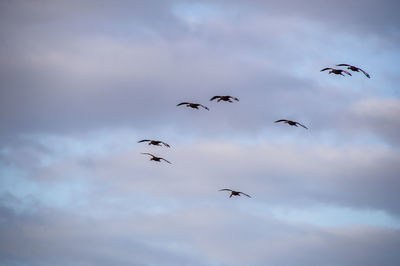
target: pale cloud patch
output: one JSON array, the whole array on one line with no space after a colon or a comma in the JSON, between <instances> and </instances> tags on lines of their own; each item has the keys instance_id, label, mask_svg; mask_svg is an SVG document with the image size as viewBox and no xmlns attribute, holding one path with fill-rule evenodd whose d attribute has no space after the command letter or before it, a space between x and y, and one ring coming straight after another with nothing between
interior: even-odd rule
<instances>
[{"instance_id":1,"label":"pale cloud patch","mask_svg":"<svg viewBox=\"0 0 400 266\"><path fill-rule=\"evenodd\" d=\"M398 133L400 129L400 102L398 99L390 98L367 98L355 102L350 108L350 117L354 119L354 126L357 128L384 138L390 143L398 145L400 140ZM348 123L352 123L349 120Z\"/></svg>"},{"instance_id":2,"label":"pale cloud patch","mask_svg":"<svg viewBox=\"0 0 400 266\"><path fill-rule=\"evenodd\" d=\"M368 208L385 211L397 215L396 196L397 178L398 152L387 148L376 146L360 146L356 145L340 147L277 142L264 140L248 143L221 141L170 142L171 148L154 147L141 143L136 143L139 138L128 132L112 135L89 135L87 141L47 137L39 141L49 143L57 139L58 144L47 146L48 152L36 154L28 161L35 162L29 166L19 162L14 158L20 158L21 162L26 162L31 155L24 149L12 151L3 156L5 162L12 161L16 164L3 164L24 173L18 180L36 184L38 189L52 183L56 192L56 185L68 182L85 185L85 192L81 194L84 203L89 205L95 202L98 194L106 201L116 199L121 202L133 195L152 197L161 201L163 197L178 202L183 199L196 201L209 199L213 201L226 196L217 190L225 187L242 190L259 200L273 205L302 206L312 205L317 202L355 208ZM149 152L168 159L172 164L149 161L149 156L142 155L141 152ZM10 178L7 187L12 191L17 179ZM59 155L50 160L45 159L54 152ZM74 147L73 143L80 143Z\"/></svg>"}]
</instances>

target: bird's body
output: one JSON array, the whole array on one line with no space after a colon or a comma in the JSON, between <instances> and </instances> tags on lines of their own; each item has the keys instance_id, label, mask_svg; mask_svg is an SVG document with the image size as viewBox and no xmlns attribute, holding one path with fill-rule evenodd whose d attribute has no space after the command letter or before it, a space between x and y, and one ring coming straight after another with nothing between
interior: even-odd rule
<instances>
[{"instance_id":1,"label":"bird's body","mask_svg":"<svg viewBox=\"0 0 400 266\"><path fill-rule=\"evenodd\" d=\"M251 198L251 196L245 193L239 191L235 191L230 189L221 189L218 191L230 191L231 193L229 197L230 198L233 196L240 196L240 194L242 194L250 198Z\"/></svg>"},{"instance_id":2,"label":"bird's body","mask_svg":"<svg viewBox=\"0 0 400 266\"><path fill-rule=\"evenodd\" d=\"M215 99L218 99L217 102L223 101L232 102L230 103L234 102L231 100L239 101L239 99L235 97L227 95L228 96L214 96L209 100L212 101Z\"/></svg>"},{"instance_id":3,"label":"bird's body","mask_svg":"<svg viewBox=\"0 0 400 266\"><path fill-rule=\"evenodd\" d=\"M298 122L290 120L285 119L281 119L276 121L275 122L275 123L279 122L283 122L289 124L290 126L294 126L298 127L298 125L302 126L303 128L308 129L306 126Z\"/></svg>"},{"instance_id":4,"label":"bird's body","mask_svg":"<svg viewBox=\"0 0 400 266\"><path fill-rule=\"evenodd\" d=\"M195 109L199 109L198 107L200 106L207 110L209 110L209 108L201 104L195 103L186 102L182 102L176 105L178 106L183 105L187 105L185 106L190 107Z\"/></svg>"},{"instance_id":5,"label":"bird's body","mask_svg":"<svg viewBox=\"0 0 400 266\"><path fill-rule=\"evenodd\" d=\"M331 70L327 73L329 74L333 73L333 74L345 76L345 75L342 74L345 73L350 76L352 76L351 73L347 72L349 71L338 69L329 68L325 68L321 70L321 72L327 70Z\"/></svg>"},{"instance_id":6,"label":"bird's body","mask_svg":"<svg viewBox=\"0 0 400 266\"><path fill-rule=\"evenodd\" d=\"M155 156L149 153L143 153L141 154L149 155L151 156L150 161L154 161L161 162L161 160L165 160L164 161L171 164L171 162L170 162L165 159L164 158Z\"/></svg>"},{"instance_id":7,"label":"bird's body","mask_svg":"<svg viewBox=\"0 0 400 266\"><path fill-rule=\"evenodd\" d=\"M162 146L160 145L162 144L167 147L169 147L171 146L166 143L162 141L152 140L144 139L139 141L138 142L138 143L145 142L149 142L148 145Z\"/></svg>"},{"instance_id":8,"label":"bird's body","mask_svg":"<svg viewBox=\"0 0 400 266\"><path fill-rule=\"evenodd\" d=\"M368 78L370 78L370 75L362 69L348 64L339 64L336 66L347 66L347 70L348 69L355 72L361 72Z\"/></svg>"}]
</instances>

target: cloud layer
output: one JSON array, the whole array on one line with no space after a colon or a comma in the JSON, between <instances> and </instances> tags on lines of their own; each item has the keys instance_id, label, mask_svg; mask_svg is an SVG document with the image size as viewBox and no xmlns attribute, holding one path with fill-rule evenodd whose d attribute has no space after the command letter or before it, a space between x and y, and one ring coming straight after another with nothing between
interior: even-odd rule
<instances>
[{"instance_id":1,"label":"cloud layer","mask_svg":"<svg viewBox=\"0 0 400 266\"><path fill-rule=\"evenodd\" d=\"M351 2L291 1L183 1L83 1L0 2L0 122L3 126L0 135L0 264L9 265L268 265L284 266L289 265L398 265L400 261L396 248L399 244L399 155L400 105L398 87L399 32L398 3L394 1L355 1ZM361 67L371 74L371 79L353 71L353 77L340 77L319 70L347 62ZM228 198L229 194L217 190L228 187L249 193L253 198ZM165 140L172 148L153 147L136 141L143 138ZM292 119L307 125L310 130L272 123L281 118ZM199 102L209 107L211 111L190 109L176 104L183 101ZM213 95L233 95L241 100L234 103L208 101ZM149 161L141 152L150 152L168 159L173 165Z\"/></svg>"}]
</instances>

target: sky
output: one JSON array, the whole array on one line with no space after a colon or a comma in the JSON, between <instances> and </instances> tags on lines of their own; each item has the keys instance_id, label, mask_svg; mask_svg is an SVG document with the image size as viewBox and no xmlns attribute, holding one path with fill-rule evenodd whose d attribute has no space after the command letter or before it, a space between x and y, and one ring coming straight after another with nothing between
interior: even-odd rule
<instances>
[{"instance_id":1,"label":"sky","mask_svg":"<svg viewBox=\"0 0 400 266\"><path fill-rule=\"evenodd\" d=\"M226 0L182 1L178 0L116 1L8 1L0 1L0 246L0 266L109 266L114 265L151 266L163 265L220 266L395 266L400 265L400 92L400 22L398 1L381 0L327 1L262 1ZM352 76L333 75L319 70L343 63L358 66L370 74L370 79L359 72L351 72ZM241 100L233 103L209 101L213 95L231 95ZM137 143L142 139L162 140L170 144L170 148ZM176 105L183 101L201 103L211 110L193 109ZM308 129L273 122L279 119L290 119L306 125ZM243 191L252 197L231 197L223 188ZM173 164L150 161L144 151L166 159Z\"/></svg>"}]
</instances>

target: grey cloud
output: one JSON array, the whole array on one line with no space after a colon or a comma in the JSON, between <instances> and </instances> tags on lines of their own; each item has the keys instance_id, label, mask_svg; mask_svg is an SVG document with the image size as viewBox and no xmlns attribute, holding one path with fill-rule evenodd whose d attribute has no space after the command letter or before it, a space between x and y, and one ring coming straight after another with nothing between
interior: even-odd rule
<instances>
[{"instance_id":1,"label":"grey cloud","mask_svg":"<svg viewBox=\"0 0 400 266\"><path fill-rule=\"evenodd\" d=\"M175 265L179 264L202 265L197 260L190 257L186 254L182 254L182 250L175 250L167 245L151 244L133 238L136 236L129 235L123 236L125 232L119 232L116 236L111 233L105 234L98 234L106 228L93 228L93 226L86 223L74 222L67 224L56 222L45 223L33 225L17 223L10 228L13 235L11 235L2 228L2 234L8 242L2 241L1 254L0 262L5 263L15 263L15 265L69 265L73 264L78 265L113 265L117 264L132 265ZM19 230L27 231L27 234L14 234Z\"/></svg>"},{"instance_id":2,"label":"grey cloud","mask_svg":"<svg viewBox=\"0 0 400 266\"><path fill-rule=\"evenodd\" d=\"M267 27L273 18L256 18L247 24L243 20L220 22L206 21L193 31L185 30L186 24L171 13L171 7L180 2L167 2L152 9L152 2L144 5L132 1L126 9L99 4L92 10L92 2L86 2L81 6L76 3L60 3L52 2L42 10L35 4L15 6L9 3L2 3L11 13L24 13L18 16L5 15L7 39L2 47L3 62L2 66L1 105L0 120L7 126L2 133L5 143L19 133L42 132L70 133L76 131L127 126L156 131L168 126L187 135L200 133L192 130L192 120L196 121L201 135L215 134L212 123L220 122L221 136L230 131L253 137L268 128L271 121L286 116L319 126L334 117L337 111L358 96L342 92L336 95L318 84L319 68L325 64L327 57L320 51L310 48L314 44L306 26L290 20L282 33L274 27ZM92 26L78 27L71 31L67 21L75 19L110 24L124 28L124 35L115 35L113 29L96 32L84 30ZM188 100L211 104L213 115L197 114L196 118L176 106L178 102ZM232 94L242 99L239 105L232 105L224 114L222 107L207 102L210 97L219 93ZM303 70L314 68L316 78L291 73L288 69L309 61L307 53L312 53L317 60ZM29 26L20 29L14 24L26 17L30 17ZM284 36L295 36L293 40L302 40L294 49ZM166 30L155 28L151 21L167 26ZM133 23L134 27L124 26L126 21ZM326 41L319 40L317 46L321 47ZM164 37L170 33L178 38ZM338 34L325 39L334 40ZM325 108L328 101L333 108ZM152 30L142 32L143 27ZM109 23L107 14L112 18Z\"/></svg>"},{"instance_id":3,"label":"grey cloud","mask_svg":"<svg viewBox=\"0 0 400 266\"><path fill-rule=\"evenodd\" d=\"M235 4L246 10L250 12L271 16L303 19L315 22L326 27L329 32L346 32L364 37L373 35L392 38L395 40L399 38L399 34L394 29L399 27L400 21L395 11L399 6L397 1L390 0L377 2L372 0L364 1L354 1L350 3L346 1L325 2L316 0L304 1L296 1L289 0L280 2L264 1L253 1L249 4L244 1L234 1L234 5L231 1L218 1L222 7L229 3L231 8L235 8Z\"/></svg>"},{"instance_id":4,"label":"grey cloud","mask_svg":"<svg viewBox=\"0 0 400 266\"><path fill-rule=\"evenodd\" d=\"M400 143L400 139L398 137L398 133L400 129L400 102L396 99L376 99L372 98L368 99L363 99L354 103L349 109L350 117L354 120L345 122L352 123L354 127L359 127L368 132L382 136L387 139L389 143L394 143L397 147Z\"/></svg>"},{"instance_id":5,"label":"grey cloud","mask_svg":"<svg viewBox=\"0 0 400 266\"><path fill-rule=\"evenodd\" d=\"M397 2L390 1L368 2L269 1L219 1L207 2L217 11L194 22L175 10L176 5L205 4L192 1L120 1L18 2L4 1L0 3L0 28L3 33L0 42L0 122L3 126L0 133L1 219L0 264L15 265L261 265L398 265L398 231L373 228L352 228L324 229L302 224L289 225L271 217L267 207L278 206L300 208L322 204L347 208L379 210L398 218L398 153L399 105L396 96L397 70L393 68L398 34ZM357 74L346 79L319 72L320 68L343 62L364 65L373 77L369 79ZM249 192L254 198L228 200L226 195L216 190L226 186ZM136 144L140 138L157 138L172 144L171 150ZM228 93L241 99L239 103L209 103L210 96ZM210 111L199 111L175 106L179 101L197 101L210 107ZM165 157L174 164L155 164L139 153L148 151ZM306 124L310 130L272 123L278 118L289 118ZM265 212L258 215L245 210L253 202L266 206ZM386 100L387 92L394 96Z\"/></svg>"},{"instance_id":6,"label":"grey cloud","mask_svg":"<svg viewBox=\"0 0 400 266\"><path fill-rule=\"evenodd\" d=\"M2 237L0 249L2 263L13 263L17 265L52 265L56 263L60 265L113 265L122 263L128 265L262 265L269 263L276 265L308 265L312 264L337 265L397 265L399 258L395 248L399 243L399 231L382 229L353 227L348 228L324 229L308 226L291 225L283 223L270 217L260 218L235 211L212 208L199 208L158 215L126 215L94 220L89 217L72 215L43 209L32 215L17 215L3 208L2 213L6 213L0 226Z\"/></svg>"}]
</instances>

